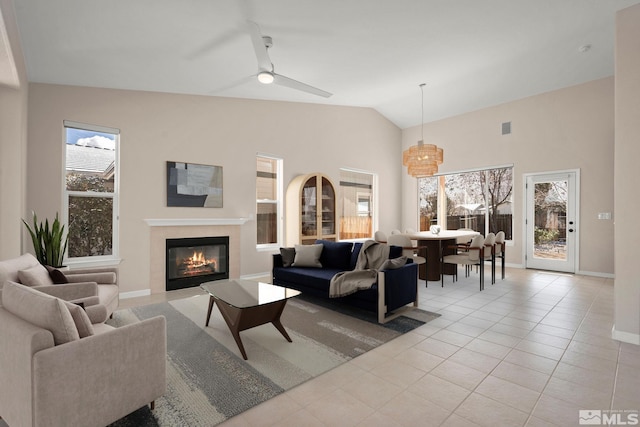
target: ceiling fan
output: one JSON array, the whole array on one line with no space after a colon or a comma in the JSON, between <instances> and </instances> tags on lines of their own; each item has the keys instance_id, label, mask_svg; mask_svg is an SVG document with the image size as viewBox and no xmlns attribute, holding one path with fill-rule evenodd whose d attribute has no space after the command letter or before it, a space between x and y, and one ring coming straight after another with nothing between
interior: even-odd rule
<instances>
[{"instance_id":1,"label":"ceiling fan","mask_svg":"<svg viewBox=\"0 0 640 427\"><path fill-rule=\"evenodd\" d=\"M327 98L333 95L326 91L314 87L279 74L275 73L273 64L268 54L268 49L273 45L273 41L271 37L262 35L256 22L248 21L248 26L256 56L258 64L258 72L256 75L258 81L264 84L276 84L305 92Z\"/></svg>"}]
</instances>

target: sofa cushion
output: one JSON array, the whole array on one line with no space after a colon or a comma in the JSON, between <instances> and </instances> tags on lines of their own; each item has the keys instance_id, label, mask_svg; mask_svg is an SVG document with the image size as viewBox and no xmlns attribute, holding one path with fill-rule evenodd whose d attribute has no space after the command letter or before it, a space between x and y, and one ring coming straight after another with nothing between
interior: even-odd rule
<instances>
[{"instance_id":1,"label":"sofa cushion","mask_svg":"<svg viewBox=\"0 0 640 427\"><path fill-rule=\"evenodd\" d=\"M53 281L50 276L46 268L43 265L39 264L23 270L18 271L18 278L21 284L28 286L32 286L53 285Z\"/></svg>"},{"instance_id":2,"label":"sofa cushion","mask_svg":"<svg viewBox=\"0 0 640 427\"><path fill-rule=\"evenodd\" d=\"M350 265L351 255L353 243L349 242L337 242L325 240L317 240L316 243L324 245L322 251L320 258L320 262L324 268L333 268L343 270L348 270Z\"/></svg>"},{"instance_id":3,"label":"sofa cushion","mask_svg":"<svg viewBox=\"0 0 640 427\"><path fill-rule=\"evenodd\" d=\"M88 316L84 309L81 305L65 301L65 305L69 311L73 319L75 325L78 331L79 337L82 338L89 336L94 335L94 332L91 321Z\"/></svg>"},{"instance_id":4,"label":"sofa cushion","mask_svg":"<svg viewBox=\"0 0 640 427\"><path fill-rule=\"evenodd\" d=\"M56 345L76 340L80 338L72 316L62 300L14 282L10 281L5 283L2 294L2 304L5 309L20 318L39 327L51 331Z\"/></svg>"},{"instance_id":5,"label":"sofa cushion","mask_svg":"<svg viewBox=\"0 0 640 427\"><path fill-rule=\"evenodd\" d=\"M295 248L287 247L283 248L280 248L280 251L282 258L283 267L290 267L293 263L295 259Z\"/></svg>"},{"instance_id":6,"label":"sofa cushion","mask_svg":"<svg viewBox=\"0 0 640 427\"><path fill-rule=\"evenodd\" d=\"M45 266L48 272L50 277L52 280L54 284L62 284L69 283L68 279L66 277L62 271L51 266Z\"/></svg>"},{"instance_id":7,"label":"sofa cushion","mask_svg":"<svg viewBox=\"0 0 640 427\"><path fill-rule=\"evenodd\" d=\"M322 264L319 260L323 249L323 244L313 244L311 245L295 245L295 259L292 265L294 267L311 267L322 268Z\"/></svg>"},{"instance_id":8,"label":"sofa cushion","mask_svg":"<svg viewBox=\"0 0 640 427\"><path fill-rule=\"evenodd\" d=\"M333 276L342 270L336 269L320 268L307 268L291 267L289 268L276 268L274 271L274 275L279 283L283 283L287 286L292 285L295 289L295 284L301 284L305 287L322 290L328 298L328 294L330 281Z\"/></svg>"},{"instance_id":9,"label":"sofa cushion","mask_svg":"<svg viewBox=\"0 0 640 427\"><path fill-rule=\"evenodd\" d=\"M349 270L354 270L357 263L357 260L363 244L362 242L358 242L354 243L353 248L351 253L351 257L349 266Z\"/></svg>"}]
</instances>

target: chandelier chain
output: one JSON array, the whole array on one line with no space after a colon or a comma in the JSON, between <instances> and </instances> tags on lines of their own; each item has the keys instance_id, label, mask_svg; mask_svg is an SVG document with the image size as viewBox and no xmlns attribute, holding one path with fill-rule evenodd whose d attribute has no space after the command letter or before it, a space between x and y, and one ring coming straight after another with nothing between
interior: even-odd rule
<instances>
[{"instance_id":1,"label":"chandelier chain","mask_svg":"<svg viewBox=\"0 0 640 427\"><path fill-rule=\"evenodd\" d=\"M421 89L421 142L424 143L424 87L427 83L423 83L419 85Z\"/></svg>"}]
</instances>

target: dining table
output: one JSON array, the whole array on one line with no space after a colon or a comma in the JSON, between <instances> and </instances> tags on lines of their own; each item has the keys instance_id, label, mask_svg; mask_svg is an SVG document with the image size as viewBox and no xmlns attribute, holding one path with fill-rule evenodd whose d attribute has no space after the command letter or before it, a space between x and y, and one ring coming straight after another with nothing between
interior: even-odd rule
<instances>
[{"instance_id":1,"label":"dining table","mask_svg":"<svg viewBox=\"0 0 640 427\"><path fill-rule=\"evenodd\" d=\"M441 281L441 274L453 275L457 266L452 264L444 265L444 271L441 271L441 262L442 256L455 253L457 249L449 247L455 245L460 241L468 241L480 233L470 230L442 230L437 233L433 233L430 231L424 231L404 234L412 240L417 241L418 253L422 257L426 258L427 262L419 266L419 278L428 281Z\"/></svg>"}]
</instances>

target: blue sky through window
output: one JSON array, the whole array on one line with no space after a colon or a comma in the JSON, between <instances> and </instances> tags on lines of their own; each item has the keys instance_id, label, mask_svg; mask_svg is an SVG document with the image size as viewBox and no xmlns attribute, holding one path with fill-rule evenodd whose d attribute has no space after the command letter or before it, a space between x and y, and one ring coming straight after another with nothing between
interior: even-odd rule
<instances>
[{"instance_id":1,"label":"blue sky through window","mask_svg":"<svg viewBox=\"0 0 640 427\"><path fill-rule=\"evenodd\" d=\"M115 148L115 135L107 133L71 128L66 128L66 143L70 145L81 145L114 150Z\"/></svg>"}]
</instances>

